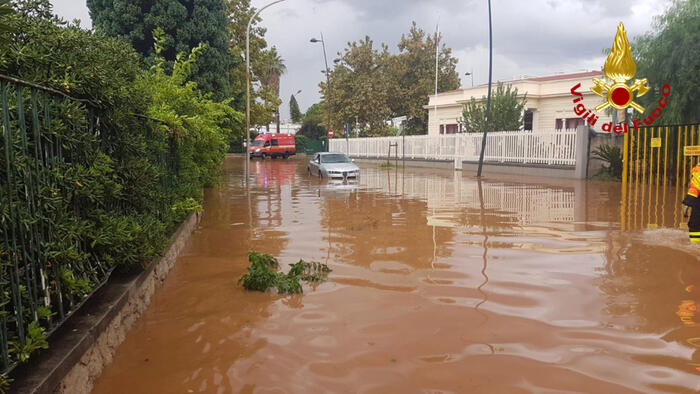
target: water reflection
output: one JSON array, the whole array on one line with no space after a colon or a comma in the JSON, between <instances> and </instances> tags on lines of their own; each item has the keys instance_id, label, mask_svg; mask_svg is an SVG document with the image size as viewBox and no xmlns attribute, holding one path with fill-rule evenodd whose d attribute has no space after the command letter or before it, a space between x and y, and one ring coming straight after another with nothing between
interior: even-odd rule
<instances>
[{"instance_id":1,"label":"water reflection","mask_svg":"<svg viewBox=\"0 0 700 394\"><path fill-rule=\"evenodd\" d=\"M528 183L518 179L477 181L453 171L364 167L357 183L329 182L305 175L305 160L256 161L251 165L250 192L245 191L241 158L227 160L224 187L206 192L205 215L200 228L148 311L124 343L94 392L180 392L184 391L389 392L564 392L691 392L700 388L697 377L700 358L697 349L699 334L692 316L700 272L695 254L676 243L674 230L661 229L635 233L620 233L619 188L609 184L542 180ZM305 294L289 297L243 292L235 282L245 270L248 249L276 254L284 266L301 258L326 262L334 269L327 282L305 289Z\"/></svg>"}]
</instances>

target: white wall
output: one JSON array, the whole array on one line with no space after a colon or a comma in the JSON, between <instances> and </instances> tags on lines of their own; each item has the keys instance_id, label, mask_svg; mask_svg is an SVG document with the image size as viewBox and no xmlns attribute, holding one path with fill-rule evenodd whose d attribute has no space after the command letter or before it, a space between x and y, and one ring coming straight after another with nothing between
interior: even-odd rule
<instances>
[{"instance_id":1,"label":"white wall","mask_svg":"<svg viewBox=\"0 0 700 394\"><path fill-rule=\"evenodd\" d=\"M288 134L295 135L301 128L301 124L287 123L280 123L280 134ZM276 133L277 128L276 123L271 123L269 126L270 133ZM266 132L266 130L263 126L260 131L262 132Z\"/></svg>"}]
</instances>

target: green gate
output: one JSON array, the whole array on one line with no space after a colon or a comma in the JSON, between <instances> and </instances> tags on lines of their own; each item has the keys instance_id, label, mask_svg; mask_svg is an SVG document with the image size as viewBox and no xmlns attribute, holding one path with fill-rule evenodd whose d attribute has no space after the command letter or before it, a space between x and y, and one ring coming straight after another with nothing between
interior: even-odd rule
<instances>
[{"instance_id":1,"label":"green gate","mask_svg":"<svg viewBox=\"0 0 700 394\"><path fill-rule=\"evenodd\" d=\"M641 127L635 130L631 129L624 137L622 186L621 225L622 231L658 227L680 227L684 221L682 217L680 202L686 192L692 167L698 163L698 154L700 154L700 126L693 124L651 127ZM673 214L665 208L667 204L673 204Z\"/></svg>"}]
</instances>

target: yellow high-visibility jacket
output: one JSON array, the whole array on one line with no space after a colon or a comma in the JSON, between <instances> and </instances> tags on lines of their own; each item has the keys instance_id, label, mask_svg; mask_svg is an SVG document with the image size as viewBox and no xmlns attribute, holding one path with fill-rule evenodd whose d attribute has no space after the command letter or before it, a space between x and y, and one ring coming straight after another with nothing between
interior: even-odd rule
<instances>
[{"instance_id":1,"label":"yellow high-visibility jacket","mask_svg":"<svg viewBox=\"0 0 700 394\"><path fill-rule=\"evenodd\" d=\"M695 207L696 202L700 193L700 163L692 168L691 173L689 188L686 196L684 200L683 199L683 204L691 207Z\"/></svg>"}]
</instances>

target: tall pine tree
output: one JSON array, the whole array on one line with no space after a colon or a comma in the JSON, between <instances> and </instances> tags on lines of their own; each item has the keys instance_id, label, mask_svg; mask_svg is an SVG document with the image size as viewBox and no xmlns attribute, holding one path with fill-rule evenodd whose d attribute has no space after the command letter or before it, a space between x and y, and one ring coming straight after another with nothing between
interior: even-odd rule
<instances>
[{"instance_id":1,"label":"tall pine tree","mask_svg":"<svg viewBox=\"0 0 700 394\"><path fill-rule=\"evenodd\" d=\"M301 122L302 118L302 114L298 105L298 103L294 95L291 95L290 102L289 100L290 112L290 116L293 123L297 123Z\"/></svg>"},{"instance_id":2,"label":"tall pine tree","mask_svg":"<svg viewBox=\"0 0 700 394\"><path fill-rule=\"evenodd\" d=\"M229 51L229 32L227 28L227 19L226 6L222 0L86 0L94 26L100 31L111 36L123 37L130 41L135 49L146 57L151 59L154 54L153 32L158 26L165 31L165 45L162 54L171 65L179 53L183 52L187 53L200 43L207 44L207 49L193 66L192 78L203 91L213 93L215 97L222 98L230 95L230 82L229 73L232 61Z\"/></svg>"}]
</instances>

